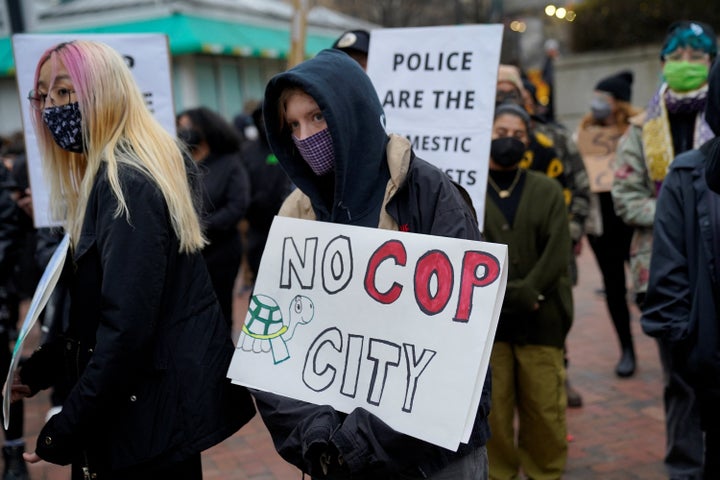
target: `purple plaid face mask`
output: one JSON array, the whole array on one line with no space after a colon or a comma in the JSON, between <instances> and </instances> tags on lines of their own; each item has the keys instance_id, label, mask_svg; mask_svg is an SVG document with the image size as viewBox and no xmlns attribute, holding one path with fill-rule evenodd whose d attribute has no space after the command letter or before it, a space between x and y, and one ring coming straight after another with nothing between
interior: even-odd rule
<instances>
[{"instance_id":1,"label":"purple plaid face mask","mask_svg":"<svg viewBox=\"0 0 720 480\"><path fill-rule=\"evenodd\" d=\"M306 162L316 175L320 176L329 173L334 167L335 162L332 138L327 128L322 130L306 138L301 140L292 135L293 142Z\"/></svg>"}]
</instances>

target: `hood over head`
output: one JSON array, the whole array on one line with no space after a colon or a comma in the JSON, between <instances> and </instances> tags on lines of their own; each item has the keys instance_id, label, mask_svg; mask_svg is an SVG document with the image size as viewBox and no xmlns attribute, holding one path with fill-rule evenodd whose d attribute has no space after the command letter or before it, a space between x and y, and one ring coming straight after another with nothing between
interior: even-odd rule
<instances>
[{"instance_id":1,"label":"hood over head","mask_svg":"<svg viewBox=\"0 0 720 480\"><path fill-rule=\"evenodd\" d=\"M338 50L328 49L320 52L317 56L273 77L267 85L263 105L263 114L270 147L294 184L310 198L318 220L377 227L377 217L389 176L385 150L388 139L385 129L385 117L379 98L368 76L352 58ZM335 159L334 179L316 176L299 153L292 140L289 128L282 124L279 101L282 92L289 87L299 87L316 101L326 121L333 144ZM323 196L328 188L333 188L333 198L331 204Z\"/></svg>"}]
</instances>

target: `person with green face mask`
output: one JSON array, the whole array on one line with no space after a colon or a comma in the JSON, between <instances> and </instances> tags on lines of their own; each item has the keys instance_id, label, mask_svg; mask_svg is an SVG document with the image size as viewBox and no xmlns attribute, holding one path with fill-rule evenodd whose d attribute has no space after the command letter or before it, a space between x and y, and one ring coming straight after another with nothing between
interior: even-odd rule
<instances>
[{"instance_id":1,"label":"person with green face mask","mask_svg":"<svg viewBox=\"0 0 720 480\"><path fill-rule=\"evenodd\" d=\"M663 82L647 106L645 114L631 119L632 126L618 146L611 194L616 212L623 221L634 228L630 251L630 266L637 306L642 309L647 291L657 196L672 161L680 153L697 148L715 136L704 117L704 110L708 97L708 73L717 53L717 36L709 25L695 21L677 21L670 26L660 54ZM678 365L674 364L672 346L667 340L657 339L664 376L664 394L667 437L665 463L670 478L702 478L704 443L695 396Z\"/></svg>"}]
</instances>

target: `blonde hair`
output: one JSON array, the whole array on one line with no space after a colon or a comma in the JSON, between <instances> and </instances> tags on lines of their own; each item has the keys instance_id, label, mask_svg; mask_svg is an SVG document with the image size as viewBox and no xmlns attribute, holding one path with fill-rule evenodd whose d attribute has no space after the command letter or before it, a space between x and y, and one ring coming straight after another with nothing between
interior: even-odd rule
<instances>
[{"instance_id":1,"label":"blonde hair","mask_svg":"<svg viewBox=\"0 0 720 480\"><path fill-rule=\"evenodd\" d=\"M165 199L174 231L178 238L181 252L194 252L200 250L206 243L193 202L181 148L177 140L161 126L146 106L144 98L123 58L114 49L103 43L83 40L60 44L46 51L38 63L35 75L35 87L37 88L40 70L46 62L52 62L52 79L47 88L51 88L60 64L64 65L72 82L82 119L82 136L84 140L84 153L73 153L58 147L42 118L42 112L34 111L33 118L44 167L50 186L50 201L53 218L65 221L65 228L75 244L79 238L89 196L101 164L105 162L109 182L118 204L114 216L125 215L129 223L131 219L118 177L118 164L128 165L144 173L156 184Z\"/></svg>"}]
</instances>

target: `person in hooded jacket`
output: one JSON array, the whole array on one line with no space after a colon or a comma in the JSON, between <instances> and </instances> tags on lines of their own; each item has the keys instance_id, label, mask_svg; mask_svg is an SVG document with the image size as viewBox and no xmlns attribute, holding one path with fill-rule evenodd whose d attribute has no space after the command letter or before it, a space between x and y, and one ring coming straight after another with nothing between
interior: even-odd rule
<instances>
[{"instance_id":1,"label":"person in hooded jacket","mask_svg":"<svg viewBox=\"0 0 720 480\"><path fill-rule=\"evenodd\" d=\"M266 88L263 110L269 143L279 161L297 187L284 202L279 214L305 219L477 240L481 239L477 222L459 190L442 171L414 155L408 139L385 133L383 110L372 83L360 66L349 56L337 50L323 50L316 57L272 78ZM254 392L258 408L281 456L314 478L393 479L487 479L487 455L485 445L489 435L488 422L490 387L487 375L470 440L456 451L451 451L399 433L366 410L360 407L345 415L329 406L310 404L264 392Z\"/></svg>"},{"instance_id":2,"label":"person in hooded jacket","mask_svg":"<svg viewBox=\"0 0 720 480\"><path fill-rule=\"evenodd\" d=\"M654 226L649 282L641 322L644 332L667 342L677 371L692 388L699 407L700 421L705 438L704 461L702 478L707 480L720 478L720 415L717 406L720 401L720 243L720 195L709 190L705 180L705 165L711 158L715 163L720 156L720 138L716 136L697 149L688 151L675 158L665 178L658 198ZM705 108L705 119L716 135L720 134L720 65L716 62L709 76L708 101Z\"/></svg>"}]
</instances>

